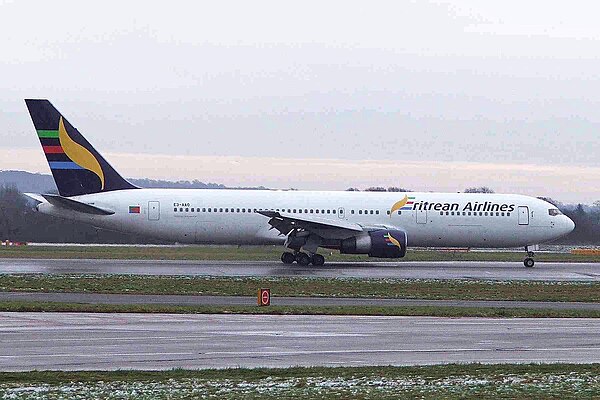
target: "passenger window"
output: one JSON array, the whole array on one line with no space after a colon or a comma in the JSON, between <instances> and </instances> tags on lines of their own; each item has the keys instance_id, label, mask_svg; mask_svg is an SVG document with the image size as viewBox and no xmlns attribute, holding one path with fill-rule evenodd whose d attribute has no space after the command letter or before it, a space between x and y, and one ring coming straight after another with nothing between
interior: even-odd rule
<instances>
[{"instance_id":1,"label":"passenger window","mask_svg":"<svg viewBox=\"0 0 600 400\"><path fill-rule=\"evenodd\" d=\"M293 209L293 213L296 213L297 212L296 209Z\"/></svg>"},{"instance_id":2,"label":"passenger window","mask_svg":"<svg viewBox=\"0 0 600 400\"><path fill-rule=\"evenodd\" d=\"M507 217L510 217L510 212L508 212L507 215Z\"/></svg>"},{"instance_id":3,"label":"passenger window","mask_svg":"<svg viewBox=\"0 0 600 400\"><path fill-rule=\"evenodd\" d=\"M174 208L174 212L177 212L177 208Z\"/></svg>"},{"instance_id":4,"label":"passenger window","mask_svg":"<svg viewBox=\"0 0 600 400\"><path fill-rule=\"evenodd\" d=\"M397 213L399 215L403 214L402 213L402 211L398 210Z\"/></svg>"},{"instance_id":5,"label":"passenger window","mask_svg":"<svg viewBox=\"0 0 600 400\"><path fill-rule=\"evenodd\" d=\"M479 216L483 216L483 212L479 212Z\"/></svg>"},{"instance_id":6,"label":"passenger window","mask_svg":"<svg viewBox=\"0 0 600 400\"><path fill-rule=\"evenodd\" d=\"M354 214L356 212L353 210L351 210L351 214Z\"/></svg>"},{"instance_id":7,"label":"passenger window","mask_svg":"<svg viewBox=\"0 0 600 400\"><path fill-rule=\"evenodd\" d=\"M472 215L471 212L468 212L468 216L471 216Z\"/></svg>"},{"instance_id":8,"label":"passenger window","mask_svg":"<svg viewBox=\"0 0 600 400\"><path fill-rule=\"evenodd\" d=\"M500 216L500 213L498 212L496 212L496 216Z\"/></svg>"},{"instance_id":9,"label":"passenger window","mask_svg":"<svg viewBox=\"0 0 600 400\"><path fill-rule=\"evenodd\" d=\"M488 216L488 212L485 212L484 215L487 216Z\"/></svg>"},{"instance_id":10,"label":"passenger window","mask_svg":"<svg viewBox=\"0 0 600 400\"><path fill-rule=\"evenodd\" d=\"M179 212L183 212L183 208L181 208L180 207Z\"/></svg>"},{"instance_id":11,"label":"passenger window","mask_svg":"<svg viewBox=\"0 0 600 400\"><path fill-rule=\"evenodd\" d=\"M314 211L313 209L310 209L310 212L311 214L315 212Z\"/></svg>"},{"instance_id":12,"label":"passenger window","mask_svg":"<svg viewBox=\"0 0 600 400\"><path fill-rule=\"evenodd\" d=\"M440 215L443 216L445 214L442 212L440 212Z\"/></svg>"},{"instance_id":13,"label":"passenger window","mask_svg":"<svg viewBox=\"0 0 600 400\"><path fill-rule=\"evenodd\" d=\"M447 210L446 212L446 216L450 215L450 214Z\"/></svg>"},{"instance_id":14,"label":"passenger window","mask_svg":"<svg viewBox=\"0 0 600 400\"><path fill-rule=\"evenodd\" d=\"M376 214L379 215L379 210L376 210Z\"/></svg>"},{"instance_id":15,"label":"passenger window","mask_svg":"<svg viewBox=\"0 0 600 400\"><path fill-rule=\"evenodd\" d=\"M336 210L335 209L331 211L333 212L331 213L336 214Z\"/></svg>"},{"instance_id":16,"label":"passenger window","mask_svg":"<svg viewBox=\"0 0 600 400\"><path fill-rule=\"evenodd\" d=\"M219 208L219 212L223 212L223 208Z\"/></svg>"},{"instance_id":17,"label":"passenger window","mask_svg":"<svg viewBox=\"0 0 600 400\"><path fill-rule=\"evenodd\" d=\"M503 213L502 211L501 216L503 216L504 218L505 214L504 211Z\"/></svg>"},{"instance_id":18,"label":"passenger window","mask_svg":"<svg viewBox=\"0 0 600 400\"><path fill-rule=\"evenodd\" d=\"M374 213L374 211L372 210L370 210L370 214L373 215Z\"/></svg>"},{"instance_id":19,"label":"passenger window","mask_svg":"<svg viewBox=\"0 0 600 400\"><path fill-rule=\"evenodd\" d=\"M317 210L314 211L318 214L319 212L318 208Z\"/></svg>"},{"instance_id":20,"label":"passenger window","mask_svg":"<svg viewBox=\"0 0 600 400\"><path fill-rule=\"evenodd\" d=\"M390 210L387 210L387 215L390 215Z\"/></svg>"},{"instance_id":21,"label":"passenger window","mask_svg":"<svg viewBox=\"0 0 600 400\"><path fill-rule=\"evenodd\" d=\"M359 214L363 215L362 214L362 210L359 210Z\"/></svg>"}]
</instances>

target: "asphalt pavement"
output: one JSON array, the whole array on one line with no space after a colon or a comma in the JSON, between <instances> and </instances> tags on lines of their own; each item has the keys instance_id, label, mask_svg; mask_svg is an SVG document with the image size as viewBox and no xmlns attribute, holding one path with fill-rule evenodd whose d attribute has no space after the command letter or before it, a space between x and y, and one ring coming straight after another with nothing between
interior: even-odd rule
<instances>
[{"instance_id":1,"label":"asphalt pavement","mask_svg":"<svg viewBox=\"0 0 600 400\"><path fill-rule=\"evenodd\" d=\"M345 316L277 315L216 315L37 313L0 313L0 371L54 370L90 370L195 368L322 366L414 365L460 362L505 363L559 362L582 363L600 362L600 319L525 319Z\"/></svg>"},{"instance_id":2,"label":"asphalt pavement","mask_svg":"<svg viewBox=\"0 0 600 400\"><path fill-rule=\"evenodd\" d=\"M471 261L419 262L412 261L360 263L353 262L329 263L319 267L311 266L285 265L277 261L200 261L170 260L139 260L53 259L0 259L0 274L32 273L49 274L121 274L154 275L223 276L337 277L416 279L513 280L566 281L600 281L600 263L573 263L539 262L532 268L525 268L521 262L475 262Z\"/></svg>"}]
</instances>

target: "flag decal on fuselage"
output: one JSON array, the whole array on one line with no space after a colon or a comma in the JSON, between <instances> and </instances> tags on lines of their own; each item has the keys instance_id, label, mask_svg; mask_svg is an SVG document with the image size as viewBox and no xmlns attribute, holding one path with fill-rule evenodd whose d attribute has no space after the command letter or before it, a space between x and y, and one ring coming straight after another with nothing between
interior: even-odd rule
<instances>
[{"instance_id":1,"label":"flag decal on fuselage","mask_svg":"<svg viewBox=\"0 0 600 400\"><path fill-rule=\"evenodd\" d=\"M138 204L137 206L129 206L129 213L132 213L137 214L141 213L141 208Z\"/></svg>"}]
</instances>

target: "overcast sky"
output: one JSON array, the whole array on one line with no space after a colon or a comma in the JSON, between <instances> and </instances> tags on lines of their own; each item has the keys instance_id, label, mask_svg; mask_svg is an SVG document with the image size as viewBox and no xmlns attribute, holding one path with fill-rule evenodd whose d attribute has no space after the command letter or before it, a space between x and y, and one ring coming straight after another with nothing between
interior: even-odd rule
<instances>
[{"instance_id":1,"label":"overcast sky","mask_svg":"<svg viewBox=\"0 0 600 400\"><path fill-rule=\"evenodd\" d=\"M352 186L391 185L430 191L459 191L468 186L489 185L497 191L551 196L564 201L591 202L600 198L600 25L597 20L600 9L594 2L502 1L285 2L57 1L0 1L0 169L22 169L34 172L49 172L24 104L23 98L48 98L124 176L197 180L236 185L263 185L268 187L339 190Z\"/></svg>"}]
</instances>

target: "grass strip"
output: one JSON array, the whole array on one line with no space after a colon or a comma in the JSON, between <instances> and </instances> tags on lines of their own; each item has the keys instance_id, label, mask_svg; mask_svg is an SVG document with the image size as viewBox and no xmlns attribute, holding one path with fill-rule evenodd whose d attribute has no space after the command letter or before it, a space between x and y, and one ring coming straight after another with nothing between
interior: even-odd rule
<instances>
[{"instance_id":1,"label":"grass strip","mask_svg":"<svg viewBox=\"0 0 600 400\"><path fill-rule=\"evenodd\" d=\"M235 261L279 261L283 248L279 246L183 246L171 247L95 246L8 246L0 248L0 258L66 259L128 259L151 260L212 260ZM522 262L525 256L525 252L471 252L449 251L409 251L404 259L398 260L382 260L386 261L396 261L400 264L405 261L507 261ZM536 253L536 261L559 262L600 262L600 255L576 255L565 253ZM369 262L383 261L379 259L370 258L365 255L342 255L337 252L323 252L328 262L341 262L346 261Z\"/></svg>"},{"instance_id":2,"label":"grass strip","mask_svg":"<svg viewBox=\"0 0 600 400\"><path fill-rule=\"evenodd\" d=\"M243 314L266 315L344 315L367 316L420 316L443 317L473 317L504 318L600 318L600 310L581 310L506 308L468 307L400 306L396 307L358 306L271 306L267 307L249 306L186 306L151 304L116 305L112 304L90 304L51 302L0 301L0 312L60 312L121 313L158 313L181 314Z\"/></svg>"},{"instance_id":3,"label":"grass strip","mask_svg":"<svg viewBox=\"0 0 600 400\"><path fill-rule=\"evenodd\" d=\"M508 364L492 365L470 364L450 364L418 367L342 367L334 368L320 367L275 369L173 370L160 372L146 371L81 371L71 372L35 371L23 373L0 373L0 394L12 399L37 398L140 398L166 399L184 398L255 399L332 399L345 398L368 399L394 399L399 398L446 399L517 398L523 399L596 398L600 393L600 365L550 364Z\"/></svg>"},{"instance_id":4,"label":"grass strip","mask_svg":"<svg viewBox=\"0 0 600 400\"><path fill-rule=\"evenodd\" d=\"M600 302L600 282L512 281L430 280L343 278L267 277L216 277L113 275L68 275L18 274L16 275L0 275L0 291L100 293L131 294L147 294L255 296L259 287L269 287L273 296L351 297L368 298L393 298L445 300L486 300Z\"/></svg>"}]
</instances>

